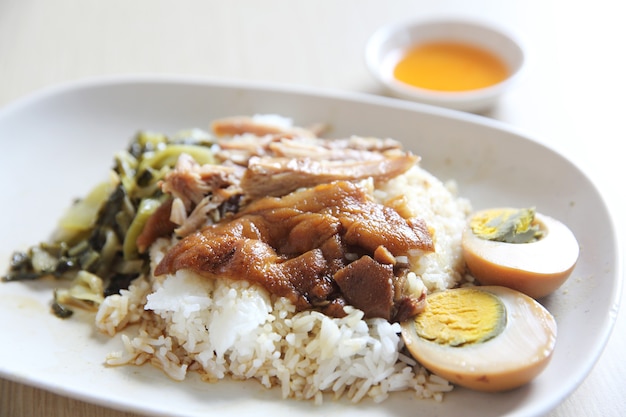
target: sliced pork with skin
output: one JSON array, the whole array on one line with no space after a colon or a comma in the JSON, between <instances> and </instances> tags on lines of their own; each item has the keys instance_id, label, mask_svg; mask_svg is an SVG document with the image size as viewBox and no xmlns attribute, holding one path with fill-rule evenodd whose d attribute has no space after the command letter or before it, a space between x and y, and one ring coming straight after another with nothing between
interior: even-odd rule
<instances>
[{"instance_id":1,"label":"sliced pork with skin","mask_svg":"<svg viewBox=\"0 0 626 417\"><path fill-rule=\"evenodd\" d=\"M354 306L359 306L363 310L366 317L380 317L390 321L392 312L394 297L394 287L392 284L395 279L392 266L382 264L376 261L369 256L364 256L338 271L333 277L347 302Z\"/></svg>"},{"instance_id":2,"label":"sliced pork with skin","mask_svg":"<svg viewBox=\"0 0 626 417\"><path fill-rule=\"evenodd\" d=\"M395 301L403 298L395 292L403 286L397 284L393 268L374 259L374 254L382 246L394 256L405 255L413 250L434 251L431 235L423 221L402 218L395 210L372 201L361 187L351 182L338 181L292 193L281 198L270 197L258 199L246 206L231 219L208 227L183 239L168 251L155 270L156 275L171 273L181 269L189 269L207 277L227 277L233 279L244 279L260 284L272 293L289 298L299 310L314 307L325 308L327 313L341 314L344 300L373 317L393 318L398 310ZM354 264L349 261L348 253L367 256L368 260ZM364 296L364 292L381 293L386 301L381 305L378 298ZM340 281L351 295L349 300L342 292ZM359 274L366 270L368 274L359 282ZM363 292L354 291L358 285L363 287Z\"/></svg>"},{"instance_id":3,"label":"sliced pork with skin","mask_svg":"<svg viewBox=\"0 0 626 417\"><path fill-rule=\"evenodd\" d=\"M174 197L180 199L188 210L199 203L209 194L223 201L240 192L239 183L244 171L240 166L223 164L219 165L207 164L203 165L199 164L190 156L182 153L174 169L166 175L160 185L163 192L170 194Z\"/></svg>"},{"instance_id":4,"label":"sliced pork with skin","mask_svg":"<svg viewBox=\"0 0 626 417\"><path fill-rule=\"evenodd\" d=\"M414 165L420 159L416 156L409 153L397 155L387 156L382 155L378 158L364 161L322 161L310 158L300 158L252 157L240 183L244 194L253 198L264 196L281 196L298 189L336 181L355 181L372 178L376 181L385 181L404 173Z\"/></svg>"},{"instance_id":5,"label":"sliced pork with skin","mask_svg":"<svg viewBox=\"0 0 626 417\"><path fill-rule=\"evenodd\" d=\"M241 195L240 180L243 175L244 169L239 166L230 164L214 165L210 164L200 165L188 155L182 153L174 169L165 176L160 185L162 191L172 196L173 200L170 204L170 221L177 225L174 232L179 236L185 236L199 229L212 220L210 213L217 209L220 215L237 210Z\"/></svg>"},{"instance_id":6,"label":"sliced pork with skin","mask_svg":"<svg viewBox=\"0 0 626 417\"><path fill-rule=\"evenodd\" d=\"M399 142L389 139L354 137L333 140L319 138L317 130L273 124L247 116L217 120L212 126L216 137L216 157L222 164L201 166L183 155L173 172L167 174L161 185L164 192L172 195L172 200L159 211L159 218L151 222L143 247L160 233L159 224L178 225L174 232L183 239L168 251L155 270L155 275L168 274L183 269L192 270L208 278L223 277L242 279L262 285L273 294L288 298L300 310L314 308L336 318L345 315L344 306L351 305L364 311L366 317L380 317L394 321L410 317L423 308L423 297L405 294L407 263L396 263L396 256L413 257L416 253L434 251L434 244L425 221L414 217L399 199L384 205L376 203L358 183L363 180L381 183L403 174L418 162L419 157L403 150ZM163 223L168 206L170 210L170 223Z\"/></svg>"},{"instance_id":7,"label":"sliced pork with skin","mask_svg":"<svg viewBox=\"0 0 626 417\"><path fill-rule=\"evenodd\" d=\"M158 238L170 236L176 228L177 225L170 220L171 209L173 200L170 198L161 204L148 219L142 231L137 238L136 243L139 253L144 253Z\"/></svg>"},{"instance_id":8,"label":"sliced pork with skin","mask_svg":"<svg viewBox=\"0 0 626 417\"><path fill-rule=\"evenodd\" d=\"M270 153L277 157L290 158L310 158L318 160L343 161L363 161L375 159L383 159L383 153L389 154L392 151L402 152L400 143L392 139L382 139L353 136L349 138L332 139L332 140L317 138L298 138L284 139L277 141L272 141L267 144L268 154Z\"/></svg>"},{"instance_id":9,"label":"sliced pork with skin","mask_svg":"<svg viewBox=\"0 0 626 417\"><path fill-rule=\"evenodd\" d=\"M211 125L212 131L218 136L235 136L249 134L261 137L268 136L276 138L289 137L317 137L324 129L324 125L316 125L310 128L295 127L273 122L269 122L264 118L258 118L246 116L234 116L215 120Z\"/></svg>"}]
</instances>

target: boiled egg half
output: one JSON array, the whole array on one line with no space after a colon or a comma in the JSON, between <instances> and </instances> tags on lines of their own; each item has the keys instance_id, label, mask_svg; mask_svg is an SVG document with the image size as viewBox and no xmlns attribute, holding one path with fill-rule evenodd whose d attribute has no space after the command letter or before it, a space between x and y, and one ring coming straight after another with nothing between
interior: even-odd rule
<instances>
[{"instance_id":1,"label":"boiled egg half","mask_svg":"<svg viewBox=\"0 0 626 417\"><path fill-rule=\"evenodd\" d=\"M531 297L509 288L497 286L479 286L452 289L433 293L427 296L425 309L415 317L402 323L402 335L406 346L414 358L428 370L460 386L482 391L504 391L524 385L537 376L547 365L552 355L556 340L556 323L554 318L544 307Z\"/></svg>"},{"instance_id":2,"label":"boiled egg half","mask_svg":"<svg viewBox=\"0 0 626 417\"><path fill-rule=\"evenodd\" d=\"M579 245L574 235L569 228L556 219L537 213L532 209L496 208L477 212L471 218L462 236L462 250L469 272L483 285L500 285L515 289L535 298L541 298L555 291L568 279L579 257Z\"/></svg>"}]
</instances>

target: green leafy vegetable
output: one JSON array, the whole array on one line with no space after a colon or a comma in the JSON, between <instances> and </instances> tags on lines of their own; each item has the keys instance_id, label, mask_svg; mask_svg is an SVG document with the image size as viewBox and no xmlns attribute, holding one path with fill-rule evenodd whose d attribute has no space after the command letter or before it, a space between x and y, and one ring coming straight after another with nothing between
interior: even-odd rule
<instances>
[{"instance_id":1,"label":"green leafy vegetable","mask_svg":"<svg viewBox=\"0 0 626 417\"><path fill-rule=\"evenodd\" d=\"M9 271L2 277L3 281L33 280L48 276L71 281L69 289L55 289L52 310L58 317L71 317L73 307L91 310L97 308L105 297L128 288L131 282L149 269L149 261L146 255L138 252L136 242L148 219L166 198L159 189L159 181L172 170L181 154L188 154L201 164L214 163L213 140L207 132L189 129L170 138L163 134L144 131L138 133L126 149L115 154L110 178L96 186L83 198L74 202L61 219L51 241L38 244L25 251L16 251L11 258Z\"/></svg>"}]
</instances>

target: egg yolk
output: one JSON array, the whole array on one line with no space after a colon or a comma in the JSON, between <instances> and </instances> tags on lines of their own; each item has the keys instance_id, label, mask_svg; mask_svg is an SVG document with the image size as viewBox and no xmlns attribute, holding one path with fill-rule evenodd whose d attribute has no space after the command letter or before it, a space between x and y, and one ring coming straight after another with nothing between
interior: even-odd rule
<instances>
[{"instance_id":1,"label":"egg yolk","mask_svg":"<svg viewBox=\"0 0 626 417\"><path fill-rule=\"evenodd\" d=\"M506 310L499 298L490 293L470 288L462 288L455 291L446 291L432 294L427 299L427 306L423 312L415 317L415 328L418 335L423 338L443 345L458 346L484 342L498 335L506 324Z\"/></svg>"},{"instance_id":2,"label":"egg yolk","mask_svg":"<svg viewBox=\"0 0 626 417\"><path fill-rule=\"evenodd\" d=\"M433 42L416 46L407 50L403 56L395 66L393 74L396 79L407 84L426 89L442 91L465 91L483 88L499 83L507 78L509 71L504 62L492 53L484 49L468 44L452 42Z\"/></svg>"},{"instance_id":3,"label":"egg yolk","mask_svg":"<svg viewBox=\"0 0 626 417\"><path fill-rule=\"evenodd\" d=\"M549 363L555 346L557 330L555 319L549 311L531 297L509 288L498 286L476 286L451 289L433 293L427 296L425 309L414 318L401 323L402 336L408 351L422 366L431 372L457 385L486 392L504 391L524 385L538 376Z\"/></svg>"},{"instance_id":4,"label":"egg yolk","mask_svg":"<svg viewBox=\"0 0 626 417\"><path fill-rule=\"evenodd\" d=\"M534 208L521 209L503 208L499 209L485 210L477 214L471 219L470 224L473 233L480 238L488 240L510 243L529 243L537 240L541 238L542 232L535 222L535 212Z\"/></svg>"},{"instance_id":5,"label":"egg yolk","mask_svg":"<svg viewBox=\"0 0 626 417\"><path fill-rule=\"evenodd\" d=\"M470 273L481 285L498 285L512 288L535 298L542 298L557 290L569 277L577 262L580 250L575 236L567 226L557 220L537 212L533 209L493 208L476 212L471 218L462 235L462 253Z\"/></svg>"}]
</instances>

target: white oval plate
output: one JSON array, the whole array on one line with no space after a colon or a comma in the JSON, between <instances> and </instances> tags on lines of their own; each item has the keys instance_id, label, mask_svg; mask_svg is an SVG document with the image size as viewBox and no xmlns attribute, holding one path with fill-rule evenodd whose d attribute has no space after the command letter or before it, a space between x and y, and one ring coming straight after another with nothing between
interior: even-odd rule
<instances>
[{"instance_id":1,"label":"white oval plate","mask_svg":"<svg viewBox=\"0 0 626 417\"><path fill-rule=\"evenodd\" d=\"M207 128L210 120L224 116L274 113L290 117L299 125L323 121L331 124L333 137L355 134L397 138L422 157L423 166L442 179L457 179L461 194L471 199L476 209L492 206L531 206L566 223L579 239L582 254L572 277L559 291L542 301L557 319L559 330L555 356L546 370L532 384L507 393L487 394L458 389L447 395L442 403L413 399L409 393L395 393L381 405L366 401L356 405L328 400L323 405L280 399L280 390L268 390L253 382L202 383L196 375L179 384L152 367L104 367L105 354L121 348L121 341L97 334L85 315L62 321L50 314L51 282L0 283L0 376L105 406L152 415L201 416L233 412L237 415L314 416L338 413L349 416L540 416L559 404L583 381L600 355L613 326L619 302L620 276L615 230L603 200L588 178L573 164L549 148L501 124L480 117L397 100L363 95L189 78L127 77L84 81L43 91L4 108L0 113L2 214L1 218L0 269L4 274L12 251L45 240L71 199L84 195L98 180L104 179L115 151L125 148L131 136L140 128L171 133L190 127Z\"/></svg>"}]
</instances>

